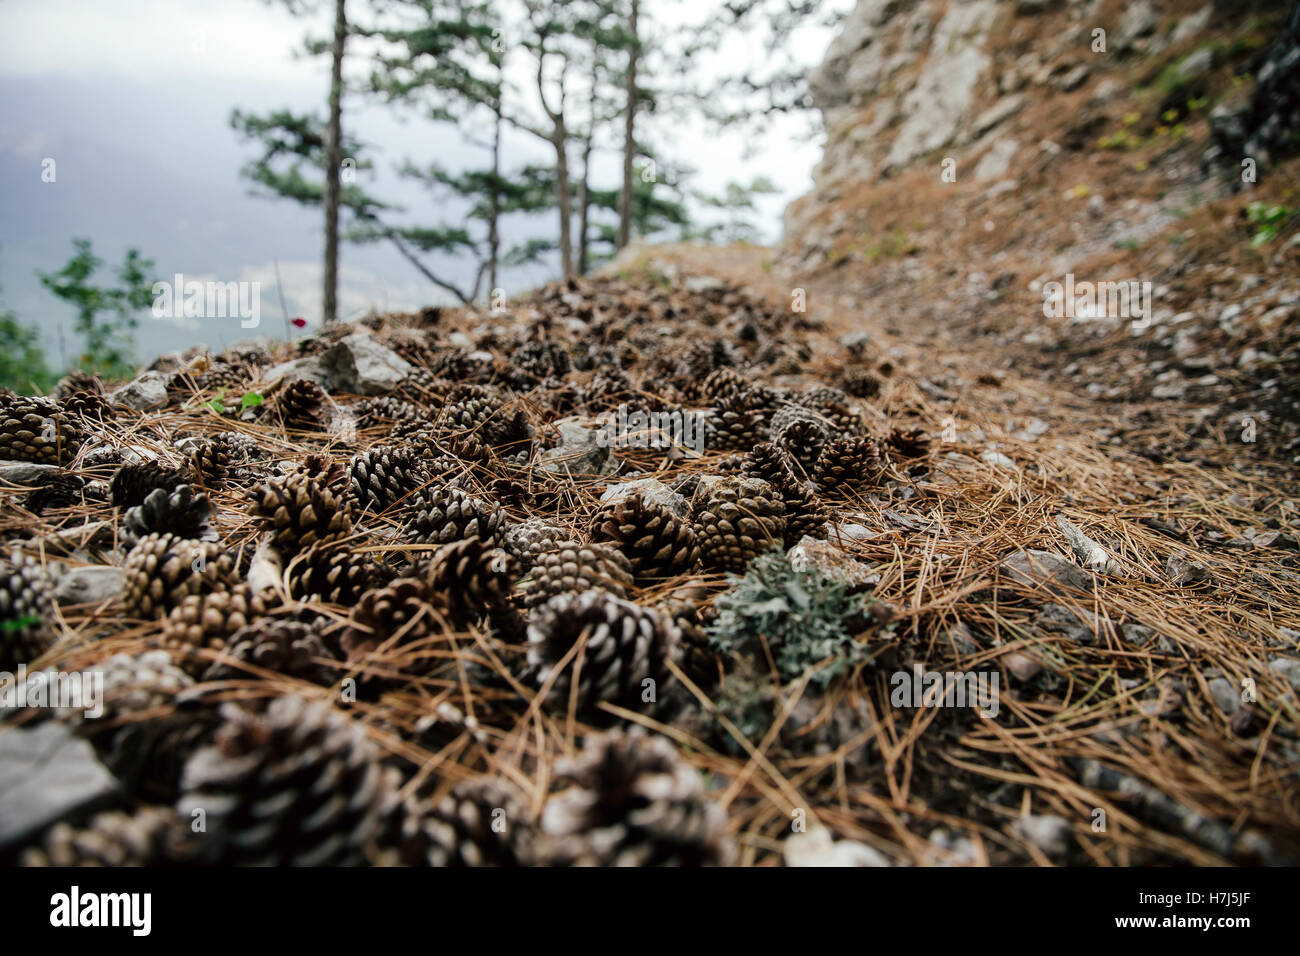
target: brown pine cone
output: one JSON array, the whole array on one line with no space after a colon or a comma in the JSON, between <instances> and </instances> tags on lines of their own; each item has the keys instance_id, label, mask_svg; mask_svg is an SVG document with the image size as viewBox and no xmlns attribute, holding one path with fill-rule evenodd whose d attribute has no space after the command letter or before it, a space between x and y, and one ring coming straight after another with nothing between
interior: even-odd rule
<instances>
[{"instance_id":1,"label":"brown pine cone","mask_svg":"<svg viewBox=\"0 0 1300 956\"><path fill-rule=\"evenodd\" d=\"M520 572L518 560L504 550L495 548L478 537L471 537L441 547L430 560L426 574L431 597L454 622L466 624L485 613L506 607Z\"/></svg>"},{"instance_id":2,"label":"brown pine cone","mask_svg":"<svg viewBox=\"0 0 1300 956\"><path fill-rule=\"evenodd\" d=\"M652 501L641 495L633 495L620 500L608 502L598 509L593 520L592 541L613 543L628 558L634 577L642 581L655 578L665 578L690 571L698 559L698 547L693 528L664 505Z\"/></svg>"},{"instance_id":3,"label":"brown pine cone","mask_svg":"<svg viewBox=\"0 0 1300 956\"><path fill-rule=\"evenodd\" d=\"M504 534L505 516L500 507L471 497L460 489L449 487L434 487L427 489L414 497L407 509L407 534L410 540L423 543L444 544L476 536L495 545L500 542Z\"/></svg>"},{"instance_id":4,"label":"brown pine cone","mask_svg":"<svg viewBox=\"0 0 1300 956\"><path fill-rule=\"evenodd\" d=\"M809 484L791 476L771 484L779 495L785 508L786 525L784 539L785 546L790 547L797 543L805 536L816 538L825 538L828 532L826 526L829 516L825 507Z\"/></svg>"},{"instance_id":5,"label":"brown pine cone","mask_svg":"<svg viewBox=\"0 0 1300 956\"><path fill-rule=\"evenodd\" d=\"M742 397L720 403L707 412L704 421L704 446L710 451L746 451L764 439L766 431L762 417L756 412L748 408Z\"/></svg>"},{"instance_id":6,"label":"brown pine cone","mask_svg":"<svg viewBox=\"0 0 1300 956\"><path fill-rule=\"evenodd\" d=\"M512 867L533 865L536 857L535 831L526 802L516 788L503 780L481 777L457 784L451 792L436 802L418 793L406 801L400 838L402 862L409 866L460 867L483 866Z\"/></svg>"},{"instance_id":7,"label":"brown pine cone","mask_svg":"<svg viewBox=\"0 0 1300 956\"><path fill-rule=\"evenodd\" d=\"M184 470L155 461L142 461L122 465L114 474L110 482L110 493L113 506L121 508L129 508L141 505L154 490L162 489L169 494L187 481L188 477Z\"/></svg>"},{"instance_id":8,"label":"brown pine cone","mask_svg":"<svg viewBox=\"0 0 1300 956\"><path fill-rule=\"evenodd\" d=\"M508 528L503 537L503 547L516 557L525 571L530 570L539 555L565 545L577 545L578 543L573 534L559 525L544 519L530 519Z\"/></svg>"},{"instance_id":9,"label":"brown pine cone","mask_svg":"<svg viewBox=\"0 0 1300 956\"><path fill-rule=\"evenodd\" d=\"M294 599L301 601L321 600L328 603L352 606L376 583L377 575L374 563L365 557L344 549L317 544L292 558L286 568L288 592Z\"/></svg>"},{"instance_id":10,"label":"brown pine cone","mask_svg":"<svg viewBox=\"0 0 1300 956\"><path fill-rule=\"evenodd\" d=\"M47 510L61 509L84 505L86 480L76 474L61 470L38 476L32 482L35 486L25 497L23 506L36 515L42 514Z\"/></svg>"},{"instance_id":11,"label":"brown pine cone","mask_svg":"<svg viewBox=\"0 0 1300 956\"><path fill-rule=\"evenodd\" d=\"M899 429L893 427L887 439L888 449L903 460L914 460L924 458L928 455L931 441L922 428Z\"/></svg>"},{"instance_id":12,"label":"brown pine cone","mask_svg":"<svg viewBox=\"0 0 1300 956\"><path fill-rule=\"evenodd\" d=\"M318 383L308 379L295 379L278 392L274 400L273 409L286 428L305 430L317 430L324 424L327 395Z\"/></svg>"},{"instance_id":13,"label":"brown pine cone","mask_svg":"<svg viewBox=\"0 0 1300 956\"><path fill-rule=\"evenodd\" d=\"M16 460L58 465L71 463L85 438L82 430L58 404L46 398L18 396L11 394L0 394L0 459Z\"/></svg>"},{"instance_id":14,"label":"brown pine cone","mask_svg":"<svg viewBox=\"0 0 1300 956\"><path fill-rule=\"evenodd\" d=\"M701 775L682 760L667 739L649 736L638 726L628 731L616 730L586 738L582 753L557 765L558 781L563 789L548 800L543 812L541 830L549 848L547 865L586 866L680 866L727 865L734 859L734 844L727 831L726 813L708 796Z\"/></svg>"},{"instance_id":15,"label":"brown pine cone","mask_svg":"<svg viewBox=\"0 0 1300 956\"><path fill-rule=\"evenodd\" d=\"M781 446L771 442L762 442L753 447L747 454L743 473L745 477L756 478L773 483L793 479L795 475L795 466L789 455Z\"/></svg>"},{"instance_id":16,"label":"brown pine cone","mask_svg":"<svg viewBox=\"0 0 1300 956\"><path fill-rule=\"evenodd\" d=\"M234 585L234 560L229 550L215 543L190 540L167 533L154 533L143 538L131 549L124 563L123 613L129 617L155 619L163 617L189 596L227 590Z\"/></svg>"},{"instance_id":17,"label":"brown pine cone","mask_svg":"<svg viewBox=\"0 0 1300 956\"><path fill-rule=\"evenodd\" d=\"M326 704L291 696L274 699L261 717L230 703L221 710L225 719L214 746L198 751L186 765L183 778L184 794L177 807L182 818L190 819L196 809L205 811L206 832L195 835L194 862L209 865L276 865L333 866L362 864L393 799L377 748L367 737L360 724Z\"/></svg>"},{"instance_id":18,"label":"brown pine cone","mask_svg":"<svg viewBox=\"0 0 1300 956\"><path fill-rule=\"evenodd\" d=\"M65 822L58 823L47 832L39 846L26 849L20 857L20 865L30 867L124 867L155 866L168 862L171 850L183 832L184 823L172 808L146 806L132 813L110 811L97 814L82 828L75 828Z\"/></svg>"},{"instance_id":19,"label":"brown pine cone","mask_svg":"<svg viewBox=\"0 0 1300 956\"><path fill-rule=\"evenodd\" d=\"M883 447L871 437L836 439L828 444L815 472L814 478L819 488L826 494L839 497L849 496L875 486L885 477L889 464L889 459Z\"/></svg>"},{"instance_id":20,"label":"brown pine cone","mask_svg":"<svg viewBox=\"0 0 1300 956\"><path fill-rule=\"evenodd\" d=\"M57 394L60 406L70 414L91 422L99 423L113 421L116 415L114 408L107 398L107 392L101 379L83 371L73 371L63 378L57 386Z\"/></svg>"},{"instance_id":21,"label":"brown pine cone","mask_svg":"<svg viewBox=\"0 0 1300 956\"><path fill-rule=\"evenodd\" d=\"M128 550L149 534L169 532L179 537L195 540L217 541L217 534L211 523L213 511L206 493L198 492L189 484L181 484L171 491L161 488L153 490L140 505L128 508L122 522L120 536L122 544Z\"/></svg>"},{"instance_id":22,"label":"brown pine cone","mask_svg":"<svg viewBox=\"0 0 1300 956\"><path fill-rule=\"evenodd\" d=\"M263 528L271 532L274 546L286 557L296 554L315 545L338 541L352 532L351 503L329 487L330 476L328 471L315 475L304 469L269 481L263 487L253 509Z\"/></svg>"},{"instance_id":23,"label":"brown pine cone","mask_svg":"<svg viewBox=\"0 0 1300 956\"><path fill-rule=\"evenodd\" d=\"M264 618L236 630L226 642L225 653L235 661L295 678L325 685L332 683L338 672L321 661L331 656L317 628L303 622L287 619ZM253 674L237 665L223 661L215 661L203 672L202 681L249 679Z\"/></svg>"},{"instance_id":24,"label":"brown pine cone","mask_svg":"<svg viewBox=\"0 0 1300 956\"><path fill-rule=\"evenodd\" d=\"M405 577L395 579L384 586L366 592L352 612L347 630L339 642L349 661L359 660L381 645L395 638L399 646L418 641L438 629L443 615L441 608L434 604L428 582L422 578Z\"/></svg>"},{"instance_id":25,"label":"brown pine cone","mask_svg":"<svg viewBox=\"0 0 1300 956\"><path fill-rule=\"evenodd\" d=\"M814 412L804 412L797 406L788 406L779 411L773 419L770 432L772 442L786 452L796 469L810 475L827 442L831 438L832 430L827 423Z\"/></svg>"},{"instance_id":26,"label":"brown pine cone","mask_svg":"<svg viewBox=\"0 0 1300 956\"><path fill-rule=\"evenodd\" d=\"M53 645L56 639L54 598L48 575L41 563L15 550L5 559L0 560L0 672L13 673L19 665L36 659Z\"/></svg>"},{"instance_id":27,"label":"brown pine cone","mask_svg":"<svg viewBox=\"0 0 1300 956\"><path fill-rule=\"evenodd\" d=\"M252 590L248 584L242 582L225 591L190 595L171 611L164 623L161 638L162 645L184 666L202 671L208 668L207 658L197 658L195 652L204 649L220 650L226 647L231 636L242 628L265 615L267 608L266 601Z\"/></svg>"},{"instance_id":28,"label":"brown pine cone","mask_svg":"<svg viewBox=\"0 0 1300 956\"><path fill-rule=\"evenodd\" d=\"M419 407L407 401L389 396L383 396L378 398L366 399L349 407L359 428L366 428L379 425L391 425L395 422L420 420L423 416Z\"/></svg>"},{"instance_id":29,"label":"brown pine cone","mask_svg":"<svg viewBox=\"0 0 1300 956\"><path fill-rule=\"evenodd\" d=\"M607 545L597 543L586 545L562 545L538 556L528 576L520 585L527 607L536 607L558 595L579 593L591 589L605 590L620 598L626 597L633 584L631 565L627 558L619 551Z\"/></svg>"},{"instance_id":30,"label":"brown pine cone","mask_svg":"<svg viewBox=\"0 0 1300 956\"><path fill-rule=\"evenodd\" d=\"M783 543L786 529L785 507L777 491L766 481L743 478L703 478L695 494L692 516L703 566L712 570L742 573L748 562L758 555Z\"/></svg>"}]
</instances>

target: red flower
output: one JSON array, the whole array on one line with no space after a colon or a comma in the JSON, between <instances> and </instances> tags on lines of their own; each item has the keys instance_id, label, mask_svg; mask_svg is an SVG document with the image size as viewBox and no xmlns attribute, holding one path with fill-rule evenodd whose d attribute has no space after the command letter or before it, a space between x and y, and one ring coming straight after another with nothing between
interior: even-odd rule
<instances>
[{"instance_id":1,"label":"red flower","mask_svg":"<svg viewBox=\"0 0 1300 956\"><path fill-rule=\"evenodd\" d=\"M289 321L293 326L300 329L305 328L307 324L307 320L302 317L295 317Z\"/></svg>"}]
</instances>

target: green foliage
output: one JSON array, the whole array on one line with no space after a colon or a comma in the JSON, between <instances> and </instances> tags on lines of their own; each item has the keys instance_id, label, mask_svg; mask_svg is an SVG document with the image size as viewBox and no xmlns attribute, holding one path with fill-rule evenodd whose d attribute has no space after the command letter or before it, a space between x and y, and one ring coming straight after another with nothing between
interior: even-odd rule
<instances>
[{"instance_id":1,"label":"green foliage","mask_svg":"<svg viewBox=\"0 0 1300 956\"><path fill-rule=\"evenodd\" d=\"M0 309L0 386L21 393L46 393L55 383L57 375L49 368L35 327L20 323L13 312Z\"/></svg>"},{"instance_id":2,"label":"green foliage","mask_svg":"<svg viewBox=\"0 0 1300 956\"><path fill-rule=\"evenodd\" d=\"M723 222L709 227L697 233L700 238L727 243L754 242L759 238L758 228L754 225L752 217L757 209L756 200L758 196L779 193L779 189L767 176L758 176L747 184L734 181L728 183L722 194L711 195L700 193L696 197L705 207L721 211L725 217Z\"/></svg>"},{"instance_id":3,"label":"green foliage","mask_svg":"<svg viewBox=\"0 0 1300 956\"><path fill-rule=\"evenodd\" d=\"M811 668L831 661L815 673L813 680L824 685L847 669L849 665L871 659L866 647L854 639L854 631L865 627L865 615L869 601L865 596L850 594L846 584L820 569L795 570L785 555L776 551L753 560L742 579L732 575L730 589L715 600L719 615L709 629L710 644L720 652L763 655L764 641L770 649L783 680L795 680Z\"/></svg>"},{"instance_id":4,"label":"green foliage","mask_svg":"<svg viewBox=\"0 0 1300 956\"><path fill-rule=\"evenodd\" d=\"M72 304L77 310L76 330L83 340L84 348L77 365L86 371L100 374L110 379L128 377L133 371L133 333L138 324L137 313L151 305L154 262L141 257L137 249L129 249L117 271L118 286L114 287L92 285L90 281L103 263L93 252L90 239L73 239L75 254L62 269L54 273L38 273L42 285L59 298Z\"/></svg>"},{"instance_id":5,"label":"green foliage","mask_svg":"<svg viewBox=\"0 0 1300 956\"><path fill-rule=\"evenodd\" d=\"M1251 241L1251 247L1257 247L1269 243L1278 237L1297 212L1285 206L1257 201L1249 203L1246 209L1246 215L1249 222L1257 227Z\"/></svg>"},{"instance_id":6,"label":"green foliage","mask_svg":"<svg viewBox=\"0 0 1300 956\"><path fill-rule=\"evenodd\" d=\"M241 411L253 407L262 405L264 401L264 397L258 392L246 392L241 399L240 407Z\"/></svg>"}]
</instances>

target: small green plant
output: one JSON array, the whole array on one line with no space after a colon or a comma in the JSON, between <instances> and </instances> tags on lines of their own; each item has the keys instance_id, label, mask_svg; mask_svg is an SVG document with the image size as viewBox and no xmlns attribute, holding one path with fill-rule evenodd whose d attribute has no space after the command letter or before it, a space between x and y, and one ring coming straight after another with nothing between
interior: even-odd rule
<instances>
[{"instance_id":1,"label":"small green plant","mask_svg":"<svg viewBox=\"0 0 1300 956\"><path fill-rule=\"evenodd\" d=\"M823 686L854 664L872 659L867 647L854 636L867 628L869 598L850 592L846 583L819 569L795 570L784 553L774 552L752 560L744 577L730 576L731 588L716 599L718 616L709 629L710 644L720 652L761 656L765 641L784 680L796 679L812 668L830 661L816 672L812 680Z\"/></svg>"},{"instance_id":2,"label":"small green plant","mask_svg":"<svg viewBox=\"0 0 1300 956\"><path fill-rule=\"evenodd\" d=\"M1269 243L1278 237L1296 212L1283 205L1255 201L1247 205L1246 210L1247 220L1257 228L1251 240L1251 247L1257 247Z\"/></svg>"},{"instance_id":3,"label":"small green plant","mask_svg":"<svg viewBox=\"0 0 1300 956\"><path fill-rule=\"evenodd\" d=\"M263 396L257 392L246 392L241 399L240 408L241 411L263 404L264 400Z\"/></svg>"},{"instance_id":4,"label":"small green plant","mask_svg":"<svg viewBox=\"0 0 1300 956\"><path fill-rule=\"evenodd\" d=\"M36 328L21 323L11 311L0 309L0 387L9 388L20 393L40 393L49 391L58 376L48 367Z\"/></svg>"}]
</instances>

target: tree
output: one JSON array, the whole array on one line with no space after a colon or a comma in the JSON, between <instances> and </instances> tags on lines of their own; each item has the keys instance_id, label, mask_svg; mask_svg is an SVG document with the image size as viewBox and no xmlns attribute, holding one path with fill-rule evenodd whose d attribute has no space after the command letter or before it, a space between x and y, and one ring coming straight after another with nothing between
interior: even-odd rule
<instances>
[{"instance_id":1,"label":"tree","mask_svg":"<svg viewBox=\"0 0 1300 956\"><path fill-rule=\"evenodd\" d=\"M696 234L700 237L712 241L722 240L727 243L758 241L759 232L750 215L757 211L756 196L780 193L779 189L767 176L758 176L748 183L728 182L722 194L697 193L696 197L707 207L724 213L724 221L705 228Z\"/></svg>"},{"instance_id":2,"label":"tree","mask_svg":"<svg viewBox=\"0 0 1300 956\"><path fill-rule=\"evenodd\" d=\"M628 26L630 37L625 87L623 163L623 174L619 205L619 227L617 243L619 249L625 247L631 239L634 163L636 150L635 131L635 115L638 107L637 68L640 54L639 17L639 0L631 0L631 5Z\"/></svg>"},{"instance_id":3,"label":"tree","mask_svg":"<svg viewBox=\"0 0 1300 956\"><path fill-rule=\"evenodd\" d=\"M20 323L12 311L0 307L0 387L8 388L21 393L45 393L54 385L57 375L49 368L36 327Z\"/></svg>"},{"instance_id":4,"label":"tree","mask_svg":"<svg viewBox=\"0 0 1300 956\"><path fill-rule=\"evenodd\" d=\"M43 286L77 309L76 331L84 340L84 350L77 363L84 370L111 378L127 378L133 371L133 331L138 325L136 313L148 307L153 299L151 274L155 263L142 257L136 249L129 249L117 271L119 286L103 287L91 285L90 280L103 263L92 251L91 241L84 239L73 239L75 254L62 269L54 273L37 273ZM99 319L100 313L109 313L106 319Z\"/></svg>"}]
</instances>

